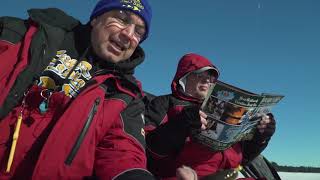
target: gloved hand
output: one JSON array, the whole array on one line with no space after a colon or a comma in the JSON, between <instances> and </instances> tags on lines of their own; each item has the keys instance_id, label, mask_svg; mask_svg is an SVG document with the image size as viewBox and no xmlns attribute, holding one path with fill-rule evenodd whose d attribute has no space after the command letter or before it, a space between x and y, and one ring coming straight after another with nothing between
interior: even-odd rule
<instances>
[{"instance_id":1,"label":"gloved hand","mask_svg":"<svg viewBox=\"0 0 320 180\"><path fill-rule=\"evenodd\" d=\"M267 113L269 114L262 115L261 119L258 124L257 127L257 129L253 138L253 140L259 143L264 143L270 140L270 139L274 133L276 129L276 122L274 117L272 113Z\"/></svg>"},{"instance_id":2,"label":"gloved hand","mask_svg":"<svg viewBox=\"0 0 320 180\"><path fill-rule=\"evenodd\" d=\"M181 113L181 117L187 124L190 128L197 129L202 129L202 130L206 129L207 122L206 117L207 119L207 115L203 112L200 109L198 105L190 105L184 107Z\"/></svg>"}]
</instances>

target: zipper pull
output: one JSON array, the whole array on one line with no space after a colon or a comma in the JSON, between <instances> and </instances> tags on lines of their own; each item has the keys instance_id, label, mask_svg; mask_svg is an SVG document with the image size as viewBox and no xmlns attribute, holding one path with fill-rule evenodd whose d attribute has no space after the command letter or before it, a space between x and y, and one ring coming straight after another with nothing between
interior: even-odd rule
<instances>
[{"instance_id":1,"label":"zipper pull","mask_svg":"<svg viewBox=\"0 0 320 180\"><path fill-rule=\"evenodd\" d=\"M46 113L48 109L49 105L49 101L52 94L52 91L48 90L49 89L46 89L42 90L40 94L43 99L44 97L44 100L40 103L39 108L39 110L42 115Z\"/></svg>"},{"instance_id":2,"label":"zipper pull","mask_svg":"<svg viewBox=\"0 0 320 180\"><path fill-rule=\"evenodd\" d=\"M39 106L39 110L41 114L45 114L47 112L48 108L48 100L46 99L42 101Z\"/></svg>"}]
</instances>

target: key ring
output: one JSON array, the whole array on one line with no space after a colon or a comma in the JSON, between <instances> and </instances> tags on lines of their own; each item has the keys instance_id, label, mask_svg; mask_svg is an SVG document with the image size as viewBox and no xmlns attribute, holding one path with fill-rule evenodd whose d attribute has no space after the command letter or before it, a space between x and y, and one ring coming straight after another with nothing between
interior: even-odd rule
<instances>
[{"instance_id":1,"label":"key ring","mask_svg":"<svg viewBox=\"0 0 320 180\"><path fill-rule=\"evenodd\" d=\"M48 89L44 89L40 92L40 96L45 99L40 103L39 108L39 110L41 114L45 114L47 112L49 105L49 100L52 94L52 91Z\"/></svg>"},{"instance_id":2,"label":"key ring","mask_svg":"<svg viewBox=\"0 0 320 180\"><path fill-rule=\"evenodd\" d=\"M48 89L43 89L40 93L41 97L45 99L46 100L48 100L52 94L52 91ZM45 92L46 95L44 95Z\"/></svg>"}]
</instances>

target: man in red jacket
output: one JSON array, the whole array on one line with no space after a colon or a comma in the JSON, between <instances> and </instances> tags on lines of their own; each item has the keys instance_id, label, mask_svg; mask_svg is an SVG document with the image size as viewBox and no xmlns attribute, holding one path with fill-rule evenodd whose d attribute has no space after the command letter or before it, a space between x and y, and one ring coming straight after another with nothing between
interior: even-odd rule
<instances>
[{"instance_id":1,"label":"man in red jacket","mask_svg":"<svg viewBox=\"0 0 320 180\"><path fill-rule=\"evenodd\" d=\"M221 170L228 169L236 169L239 165L247 163L254 158L267 146L268 142L275 130L275 121L272 114L264 115L257 127L258 129L254 137L251 141L243 141L235 144L229 148L222 151L213 151L207 147L200 144L192 139L191 133L191 129L200 129L205 130L207 125L206 114L199 110L200 105L206 96L210 87L217 79L219 75L218 69L206 58L197 54L191 53L183 56L179 62L176 73L171 85L172 94L160 96L152 100L147 107L145 116L147 126L145 127L146 133L147 148L149 156L148 162L149 169L156 175L164 179L175 179L176 173L181 177L186 177L187 174L191 174L189 179L193 179L194 174L190 168L192 168L200 178L213 174Z\"/></svg>"},{"instance_id":2,"label":"man in red jacket","mask_svg":"<svg viewBox=\"0 0 320 180\"><path fill-rule=\"evenodd\" d=\"M144 52L139 45L148 37L151 18L151 8L146 0L100 0L95 7L91 14L89 24L83 25L77 20L58 9L32 9L28 11L30 19L26 20L10 17L4 17L0 18L0 115L0 179L82 179L86 178L113 179L153 179L152 175L146 169L145 145L143 128L144 122L141 115L144 111L144 105L141 99L143 95L140 83L133 75L135 67L144 61Z\"/></svg>"}]
</instances>

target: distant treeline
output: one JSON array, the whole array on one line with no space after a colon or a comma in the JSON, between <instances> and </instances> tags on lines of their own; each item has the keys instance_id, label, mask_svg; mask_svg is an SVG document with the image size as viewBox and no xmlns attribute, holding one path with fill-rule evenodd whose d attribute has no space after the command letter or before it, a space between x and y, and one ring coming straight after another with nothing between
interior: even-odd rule
<instances>
[{"instance_id":1,"label":"distant treeline","mask_svg":"<svg viewBox=\"0 0 320 180\"><path fill-rule=\"evenodd\" d=\"M278 171L283 172L305 172L320 173L320 168L318 167L308 167L302 166L298 167L290 166L283 166L276 164L278 163L272 162L271 161L272 166Z\"/></svg>"}]
</instances>

